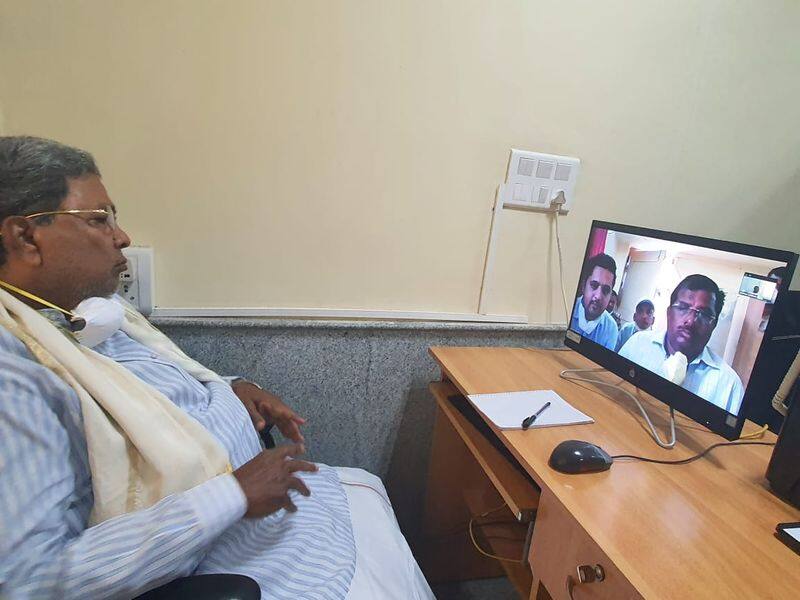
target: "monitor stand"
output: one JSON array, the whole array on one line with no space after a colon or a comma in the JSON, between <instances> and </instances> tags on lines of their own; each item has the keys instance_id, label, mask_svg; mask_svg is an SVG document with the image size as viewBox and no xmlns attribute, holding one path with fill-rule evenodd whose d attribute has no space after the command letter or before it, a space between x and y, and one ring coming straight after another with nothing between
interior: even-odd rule
<instances>
[{"instance_id":1,"label":"monitor stand","mask_svg":"<svg viewBox=\"0 0 800 600\"><path fill-rule=\"evenodd\" d=\"M619 383L613 384L601 380L577 376L573 374L599 372L607 371L607 369L602 368L580 369L566 369L560 372L560 377L567 380L574 381L582 381L594 384L613 388L629 396L635 403L641 413L654 440L661 447L667 449L672 449L676 444L676 426L674 409L670 406L670 420L669 424L670 438L666 441L662 440L655 428L647 412L637 397L625 389L620 387Z\"/></svg>"}]
</instances>

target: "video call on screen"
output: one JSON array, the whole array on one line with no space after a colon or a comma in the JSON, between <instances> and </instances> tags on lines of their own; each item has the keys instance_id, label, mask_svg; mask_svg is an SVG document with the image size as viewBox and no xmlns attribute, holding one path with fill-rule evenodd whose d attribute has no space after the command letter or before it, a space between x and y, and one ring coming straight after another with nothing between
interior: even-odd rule
<instances>
[{"instance_id":1,"label":"video call on screen","mask_svg":"<svg viewBox=\"0 0 800 600\"><path fill-rule=\"evenodd\" d=\"M698 396L734 415L738 414L787 263L595 227L592 231L571 316L570 329L653 372L674 382Z\"/></svg>"}]
</instances>

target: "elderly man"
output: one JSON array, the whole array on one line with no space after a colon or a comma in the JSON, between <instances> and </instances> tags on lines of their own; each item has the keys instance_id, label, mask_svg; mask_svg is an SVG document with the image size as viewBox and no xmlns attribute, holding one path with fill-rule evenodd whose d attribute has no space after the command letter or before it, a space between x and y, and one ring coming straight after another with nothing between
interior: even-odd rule
<instances>
[{"instance_id":1,"label":"elderly man","mask_svg":"<svg viewBox=\"0 0 800 600\"><path fill-rule=\"evenodd\" d=\"M121 250L130 244L90 154L39 138L0 138L0 533L0 598L129 598L185 574L240 573L257 580L264 598L368 598L378 589L385 598L428 598L432 596L398 529L380 480L360 470L334 469L293 458L303 452L302 419L275 397L242 380L232 386L185 355L137 313L111 298L125 264ZM256 431L271 420L294 444L263 452ZM381 530L381 539L368 539L374 550L356 561L359 543ZM380 573L380 559L387 558L395 575Z\"/></svg>"},{"instance_id":2,"label":"elderly man","mask_svg":"<svg viewBox=\"0 0 800 600\"><path fill-rule=\"evenodd\" d=\"M570 328L585 337L613 351L616 346L618 334L618 327L613 317L606 310L611 299L616 278L616 263L612 257L602 253L591 257L586 261L581 279L582 295L578 297L573 311Z\"/></svg>"},{"instance_id":3,"label":"elderly man","mask_svg":"<svg viewBox=\"0 0 800 600\"><path fill-rule=\"evenodd\" d=\"M667 313L667 332L641 331L632 337L621 347L619 354L657 374L665 376L665 360L679 352L685 356L688 364L685 378L681 386L732 414L738 414L744 392L743 386L737 373L707 346L724 304L725 295L713 280L701 274L692 274L683 279L672 292Z\"/></svg>"}]
</instances>

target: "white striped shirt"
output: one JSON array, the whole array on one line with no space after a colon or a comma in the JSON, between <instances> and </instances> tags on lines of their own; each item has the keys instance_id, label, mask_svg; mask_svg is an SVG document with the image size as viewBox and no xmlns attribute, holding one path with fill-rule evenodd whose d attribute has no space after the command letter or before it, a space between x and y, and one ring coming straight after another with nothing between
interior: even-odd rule
<instances>
[{"instance_id":1,"label":"white striped shirt","mask_svg":"<svg viewBox=\"0 0 800 600\"><path fill-rule=\"evenodd\" d=\"M291 514L283 510L261 520L242 519L247 503L233 475L222 475L188 491L168 497L147 510L135 512L86 528L93 497L79 401L73 390L49 370L36 362L22 343L0 327L0 598L129 598L182 575L213 573L240 573L254 578L261 586L263 598L345 598L355 569L355 551L347 498L334 470L321 465L319 473L302 475L313 493L309 499L293 493L298 512ZM149 349L119 332L94 349L112 358L157 389L203 424L227 449L235 469L261 451L259 441L248 414L228 385L217 383L202 384L179 367L155 356Z\"/></svg>"},{"instance_id":2,"label":"white striped shirt","mask_svg":"<svg viewBox=\"0 0 800 600\"><path fill-rule=\"evenodd\" d=\"M744 395L744 389L739 375L706 345L699 356L695 357L688 365L686 375L680 386L734 415L738 415ZM667 379L664 364L668 356L665 337L665 331L641 331L632 336L619 350L620 355Z\"/></svg>"}]
</instances>

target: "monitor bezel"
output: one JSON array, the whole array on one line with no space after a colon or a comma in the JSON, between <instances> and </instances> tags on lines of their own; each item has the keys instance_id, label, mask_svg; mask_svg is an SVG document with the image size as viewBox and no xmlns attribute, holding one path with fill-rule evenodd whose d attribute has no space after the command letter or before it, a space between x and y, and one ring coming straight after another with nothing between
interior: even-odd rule
<instances>
[{"instance_id":1,"label":"monitor bezel","mask_svg":"<svg viewBox=\"0 0 800 600\"><path fill-rule=\"evenodd\" d=\"M599 344L571 330L572 312L580 292L581 282L579 278L571 306L565 339L565 345L679 412L729 440L734 440L739 437L751 404L757 396L751 385L747 386L738 415L734 416L721 408L627 359ZM582 271L591 247L592 231L597 228L661 239L668 241L757 257L787 263L787 274L778 290L774 310L779 310L782 299L788 296L787 292L798 261L798 254L793 252L722 240L597 220L592 220L581 267ZM772 320L770 320L755 360L754 367L762 357L771 334Z\"/></svg>"}]
</instances>

